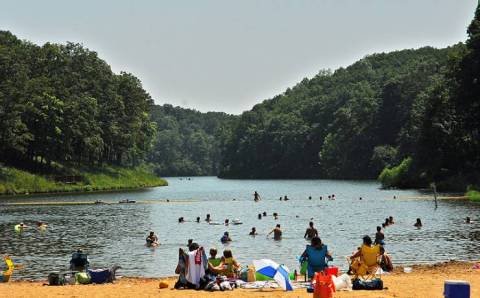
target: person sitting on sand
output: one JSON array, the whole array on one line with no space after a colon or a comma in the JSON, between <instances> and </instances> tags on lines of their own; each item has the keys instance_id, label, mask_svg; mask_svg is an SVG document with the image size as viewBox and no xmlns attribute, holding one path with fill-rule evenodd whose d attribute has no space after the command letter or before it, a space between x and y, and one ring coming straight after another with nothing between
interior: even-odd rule
<instances>
[{"instance_id":1,"label":"person sitting on sand","mask_svg":"<svg viewBox=\"0 0 480 298\"><path fill-rule=\"evenodd\" d=\"M312 279L315 273L323 271L327 266L326 260L333 261L331 254L328 250L327 246L322 243L321 239L317 235L311 239L311 245L307 245L306 250L301 254L300 262L303 263L303 260L307 260L308 264L307 270L309 279Z\"/></svg>"},{"instance_id":2,"label":"person sitting on sand","mask_svg":"<svg viewBox=\"0 0 480 298\"><path fill-rule=\"evenodd\" d=\"M221 260L221 262L218 266L214 268L216 272L218 272L223 275L227 276L229 278L235 278L237 275L238 270L240 269L240 265L233 256L232 251L229 249L225 249L223 252L223 256Z\"/></svg>"},{"instance_id":3,"label":"person sitting on sand","mask_svg":"<svg viewBox=\"0 0 480 298\"><path fill-rule=\"evenodd\" d=\"M372 245L373 243L369 235L363 236L363 243L359 250L350 257L349 256L350 264L350 268L349 272L353 272L353 274L357 275L362 276L373 271L378 265L377 261L380 251L381 245Z\"/></svg>"},{"instance_id":4,"label":"person sitting on sand","mask_svg":"<svg viewBox=\"0 0 480 298\"><path fill-rule=\"evenodd\" d=\"M155 246L159 245L158 238L154 233L152 230L146 238L146 244L148 247Z\"/></svg>"},{"instance_id":5,"label":"person sitting on sand","mask_svg":"<svg viewBox=\"0 0 480 298\"><path fill-rule=\"evenodd\" d=\"M274 235L274 240L281 240L282 236L282 231L280 225L281 224L277 224L275 228L267 234L267 237L271 234L273 233Z\"/></svg>"},{"instance_id":6,"label":"person sitting on sand","mask_svg":"<svg viewBox=\"0 0 480 298\"><path fill-rule=\"evenodd\" d=\"M311 220L309 223L309 227L306 230L304 236L304 238L309 239L311 239L315 237L318 237L318 233L317 229L314 228L314 224Z\"/></svg>"},{"instance_id":7,"label":"person sitting on sand","mask_svg":"<svg viewBox=\"0 0 480 298\"><path fill-rule=\"evenodd\" d=\"M383 246L380 249L380 255L381 253L380 262L380 266L382 270L386 272L390 272L393 271L393 264L391 258L388 254L387 255Z\"/></svg>"},{"instance_id":8,"label":"person sitting on sand","mask_svg":"<svg viewBox=\"0 0 480 298\"><path fill-rule=\"evenodd\" d=\"M223 236L221 237L220 241L225 244L226 243L230 242L233 240L230 237L228 232L225 232Z\"/></svg>"},{"instance_id":9,"label":"person sitting on sand","mask_svg":"<svg viewBox=\"0 0 480 298\"><path fill-rule=\"evenodd\" d=\"M256 228L254 227L252 227L251 232L250 231L249 235L252 236L258 235L257 231L256 233Z\"/></svg>"},{"instance_id":10,"label":"person sitting on sand","mask_svg":"<svg viewBox=\"0 0 480 298\"><path fill-rule=\"evenodd\" d=\"M210 256L208 259L208 267L210 271L214 273L215 271L216 273L215 268L219 266L221 262L221 258L218 258L216 257L217 253L217 249L215 248L211 248L209 252Z\"/></svg>"},{"instance_id":11,"label":"person sitting on sand","mask_svg":"<svg viewBox=\"0 0 480 298\"><path fill-rule=\"evenodd\" d=\"M385 238L384 234L381 230L381 228L382 227L378 226L376 228L377 231L375 235L375 239L374 243L377 244L384 245L384 238Z\"/></svg>"},{"instance_id":12,"label":"person sitting on sand","mask_svg":"<svg viewBox=\"0 0 480 298\"><path fill-rule=\"evenodd\" d=\"M423 226L420 218L417 218L416 220L416 224L415 222L414 227L419 228L421 228Z\"/></svg>"},{"instance_id":13,"label":"person sitting on sand","mask_svg":"<svg viewBox=\"0 0 480 298\"><path fill-rule=\"evenodd\" d=\"M392 216L389 216L388 221L390 225L394 224L394 221Z\"/></svg>"}]
</instances>

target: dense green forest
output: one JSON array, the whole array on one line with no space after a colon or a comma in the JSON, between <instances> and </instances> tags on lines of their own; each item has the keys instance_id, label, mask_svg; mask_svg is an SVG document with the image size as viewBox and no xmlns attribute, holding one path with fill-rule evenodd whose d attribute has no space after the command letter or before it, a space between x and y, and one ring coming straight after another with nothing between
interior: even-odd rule
<instances>
[{"instance_id":1,"label":"dense green forest","mask_svg":"<svg viewBox=\"0 0 480 298\"><path fill-rule=\"evenodd\" d=\"M150 96L143 88L139 79L128 73L114 74L107 63L98 57L97 53L89 50L79 44L69 43L64 45L47 43L41 46L19 39L8 31L0 31L0 193L61 191L117 188L121 186L112 179L121 180L124 187L163 185L164 181L150 179L148 172L152 170L158 175L214 175L218 173L222 144L234 117L223 113L203 113L178 107L154 105ZM55 179L64 176L81 177L77 185L60 185Z\"/></svg>"},{"instance_id":2,"label":"dense green forest","mask_svg":"<svg viewBox=\"0 0 480 298\"><path fill-rule=\"evenodd\" d=\"M20 40L8 31L0 31L0 161L15 166L36 171L55 169L55 164L96 165L106 164L125 165L138 165L150 150L156 126L150 121L148 113L153 101L142 87L140 81L129 73L114 74L107 63L98 58L97 54L78 44L70 43L63 45L47 43L41 46Z\"/></svg>"},{"instance_id":3,"label":"dense green forest","mask_svg":"<svg viewBox=\"0 0 480 298\"><path fill-rule=\"evenodd\" d=\"M419 128L416 122L423 107L424 91L442 78L441 73L446 69L449 54L462 49L462 44L448 49L436 49L427 47L416 50L405 50L368 56L348 67L338 69L334 72L322 71L312 79L305 79L284 93L255 106L252 110L241 115L226 146L221 173L222 177L244 177L261 178L276 177L305 178L376 178L384 167L396 164L402 157L410 155L416 144L411 144L418 138Z\"/></svg>"},{"instance_id":4,"label":"dense green forest","mask_svg":"<svg viewBox=\"0 0 480 298\"><path fill-rule=\"evenodd\" d=\"M151 169L158 175L218 175L225 178L300 178L379 179L385 187L427 187L434 181L439 189L464 190L468 185L474 194L480 180L480 11L477 7L475 17L468 29L468 41L442 49L428 47L369 55L350 66L333 71L323 70L311 79L305 78L297 85L237 116L214 112L205 113L168 105L155 105L136 77L128 73L114 74L107 63L99 58L96 53L74 43L37 45L19 39L9 32L0 30L0 182L3 176L18 177L18 171L1 169L2 165L44 175L90 173L109 167L118 175L123 167Z\"/></svg>"},{"instance_id":5,"label":"dense green forest","mask_svg":"<svg viewBox=\"0 0 480 298\"><path fill-rule=\"evenodd\" d=\"M234 125L224 148L220 176L246 178L341 178L354 179L375 178L381 173L379 178L385 187L424 187L435 181L439 188L464 190L467 185L478 185L480 180L480 13L478 8L475 17L468 29L469 38L465 44L460 44L444 49L425 48L370 55L346 68L341 68L333 72L322 71L312 79L305 79L282 94L255 106L252 110L244 113Z\"/></svg>"},{"instance_id":6,"label":"dense green forest","mask_svg":"<svg viewBox=\"0 0 480 298\"><path fill-rule=\"evenodd\" d=\"M157 124L157 133L153 148L149 156L148 161L154 165L155 172L164 176L183 176L216 175L218 174L223 142L229 134L232 121L237 117L217 112L200 113L198 111L176 107L167 104L162 106L153 106L151 110L151 119Z\"/></svg>"}]
</instances>

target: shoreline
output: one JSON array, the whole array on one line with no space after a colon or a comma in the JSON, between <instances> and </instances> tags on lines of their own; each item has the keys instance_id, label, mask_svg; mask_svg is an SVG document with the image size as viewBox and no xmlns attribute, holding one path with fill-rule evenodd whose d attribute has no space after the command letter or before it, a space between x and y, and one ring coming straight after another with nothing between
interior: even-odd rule
<instances>
[{"instance_id":1,"label":"shoreline","mask_svg":"<svg viewBox=\"0 0 480 298\"><path fill-rule=\"evenodd\" d=\"M114 193L122 193L142 191L146 191L153 188L162 187L168 186L168 183L163 185L150 186L140 187L135 187L115 188L99 190L85 190L83 189L67 191L60 191L34 192L26 194L25 193L15 194L0 194L0 202L2 198L24 198L46 196L44 195L52 196L73 195L77 195L79 196L89 194Z\"/></svg>"},{"instance_id":2,"label":"shoreline","mask_svg":"<svg viewBox=\"0 0 480 298\"><path fill-rule=\"evenodd\" d=\"M236 289L224 292L213 292L189 290L174 290L173 286L177 277L154 278L142 277L122 277L112 284L94 285L71 285L50 287L44 286L45 280L36 281L20 280L14 280L8 283L0 283L0 297L152 297L156 296L173 298L180 297L238 297L242 298L253 297L312 297L312 293L307 293L303 287L290 292L286 292L280 289ZM338 291L333 295L338 298L349 297L381 298L402 297L412 298L437 297L443 297L443 285L445 280L465 280L470 283L471 297L480 297L480 269L472 269L474 262L451 261L427 265L411 265L412 273L403 273L403 266L397 266L393 272L381 276L385 289L377 291ZM170 286L166 289L159 289L159 281L166 281Z\"/></svg>"}]
</instances>

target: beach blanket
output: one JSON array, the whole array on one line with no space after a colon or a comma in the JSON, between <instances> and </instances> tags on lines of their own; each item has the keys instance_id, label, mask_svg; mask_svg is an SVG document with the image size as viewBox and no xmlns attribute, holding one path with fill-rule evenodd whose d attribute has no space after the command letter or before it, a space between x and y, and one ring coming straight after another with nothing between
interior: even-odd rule
<instances>
[{"instance_id":1,"label":"beach blanket","mask_svg":"<svg viewBox=\"0 0 480 298\"><path fill-rule=\"evenodd\" d=\"M187 281L192 284L196 286L197 289L200 288L200 281L205 275L208 265L207 257L203 248L203 247L198 249L187 253L186 268L186 272L185 276Z\"/></svg>"}]
</instances>

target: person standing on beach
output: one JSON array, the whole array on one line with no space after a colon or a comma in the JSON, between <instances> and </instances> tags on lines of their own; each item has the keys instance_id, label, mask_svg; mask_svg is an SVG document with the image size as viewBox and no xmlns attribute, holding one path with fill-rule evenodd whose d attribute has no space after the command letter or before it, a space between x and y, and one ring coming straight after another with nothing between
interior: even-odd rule
<instances>
[{"instance_id":1,"label":"person standing on beach","mask_svg":"<svg viewBox=\"0 0 480 298\"><path fill-rule=\"evenodd\" d=\"M254 201L256 202L260 201L260 196L257 191L254 191L253 197L254 195Z\"/></svg>"},{"instance_id":2,"label":"person standing on beach","mask_svg":"<svg viewBox=\"0 0 480 298\"><path fill-rule=\"evenodd\" d=\"M315 237L318 237L318 233L317 229L314 228L314 224L311 220L311 222L309 222L309 226L306 230L304 237L305 238L309 240Z\"/></svg>"},{"instance_id":3,"label":"person standing on beach","mask_svg":"<svg viewBox=\"0 0 480 298\"><path fill-rule=\"evenodd\" d=\"M281 224L277 224L275 228L267 234L267 237L271 234L273 233L274 235L274 240L281 240L282 236L282 231L280 225Z\"/></svg>"}]
</instances>

